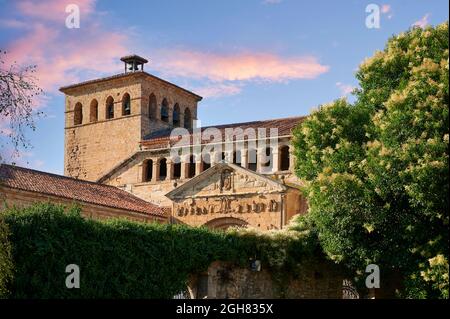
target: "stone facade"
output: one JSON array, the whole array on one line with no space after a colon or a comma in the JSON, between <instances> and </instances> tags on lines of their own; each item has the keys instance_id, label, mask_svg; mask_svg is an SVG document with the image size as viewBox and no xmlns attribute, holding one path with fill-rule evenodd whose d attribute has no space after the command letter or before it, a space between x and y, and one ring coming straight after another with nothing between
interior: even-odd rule
<instances>
[{"instance_id":1,"label":"stone facade","mask_svg":"<svg viewBox=\"0 0 450 319\"><path fill-rule=\"evenodd\" d=\"M192 141L187 144L177 145L172 138L171 130L177 127L190 129L178 136L192 138L194 122L197 118L197 103L201 100L200 96L140 70L60 88L66 95L65 150L65 176L94 181L122 189L144 200L165 208L172 209L172 221L185 223L193 226L204 225L220 228L233 223L252 226L266 230L282 228L293 215L306 212L306 203L298 190L302 183L293 172L295 159L290 142L292 135L291 131L303 117L230 124L233 130L245 130L243 137L230 142L225 140L212 147L209 142L201 139L199 145L194 146ZM221 161L239 166L254 173L252 178L266 184L275 183L284 189L273 192L264 186L236 180L235 192L218 195L207 195L194 199L188 194L182 204L178 198L175 202L166 194L174 192L194 180ZM184 206L197 204L187 204L187 200L200 203L195 212L182 217L178 211ZM279 135L274 138L265 135L271 129L279 129ZM273 142L270 147L270 166L264 163L268 145ZM248 130L258 130L263 128L264 135L250 136ZM229 202L230 208L222 208L225 202ZM219 129L224 131L227 127L223 125ZM174 157L174 150L181 154ZM211 214L211 206L216 207ZM138 57L140 62L147 60ZM238 145L243 147L238 151Z\"/></svg>"},{"instance_id":2,"label":"stone facade","mask_svg":"<svg viewBox=\"0 0 450 319\"><path fill-rule=\"evenodd\" d=\"M325 261L321 261L317 263L304 264L299 267L297 275L289 274L280 284L276 279L277 274L264 268L263 264L260 271L253 271L250 267L244 268L222 262L216 262L210 265L206 273L198 275L192 277L189 284L189 298L226 299L266 299L277 298L300 299L343 299L343 286L344 278L335 266Z\"/></svg>"},{"instance_id":3,"label":"stone facade","mask_svg":"<svg viewBox=\"0 0 450 319\"><path fill-rule=\"evenodd\" d=\"M298 190L243 168L239 166L223 162L215 165L166 195L172 200L172 221L195 226L207 226L213 228L226 228L232 226L250 226L265 230L280 229L287 224L292 216L306 212L306 202L301 196Z\"/></svg>"}]
</instances>

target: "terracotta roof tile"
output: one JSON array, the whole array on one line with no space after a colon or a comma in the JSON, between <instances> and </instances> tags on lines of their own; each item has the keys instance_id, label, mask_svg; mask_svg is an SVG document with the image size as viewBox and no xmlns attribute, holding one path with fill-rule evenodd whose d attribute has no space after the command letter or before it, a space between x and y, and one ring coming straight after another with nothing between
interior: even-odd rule
<instances>
[{"instance_id":1,"label":"terracotta roof tile","mask_svg":"<svg viewBox=\"0 0 450 319\"><path fill-rule=\"evenodd\" d=\"M225 140L225 130L228 129L242 128L244 131L249 128L253 128L257 130L261 128L266 130L266 136L268 137L271 128L278 128L278 136L282 136L291 135L292 128L294 128L306 118L306 116L297 116L299 117L294 117L247 122L210 126L201 128L202 132L209 128L216 128L220 130L222 134L223 140ZM172 144L178 142L179 138L171 138L170 136L172 129L168 128L154 132L146 136L140 143L147 148L161 148L168 147ZM190 138L192 144L192 130L189 131ZM209 141L201 141L206 143Z\"/></svg>"},{"instance_id":2,"label":"terracotta roof tile","mask_svg":"<svg viewBox=\"0 0 450 319\"><path fill-rule=\"evenodd\" d=\"M112 186L80 180L59 175L34 170L10 165L2 164L0 167L0 186L4 186L16 189L47 194L77 201L140 213L161 217L166 216L162 208L143 200L127 192Z\"/></svg>"}]
</instances>

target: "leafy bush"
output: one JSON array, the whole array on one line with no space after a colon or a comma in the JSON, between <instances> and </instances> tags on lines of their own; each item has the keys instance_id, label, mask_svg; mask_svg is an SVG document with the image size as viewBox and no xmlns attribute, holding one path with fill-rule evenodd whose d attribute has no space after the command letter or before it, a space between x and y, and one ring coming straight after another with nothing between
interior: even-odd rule
<instances>
[{"instance_id":1,"label":"leafy bush","mask_svg":"<svg viewBox=\"0 0 450 319\"><path fill-rule=\"evenodd\" d=\"M9 286L12 298L169 298L185 288L189 275L205 271L212 262L217 260L233 262L238 265L247 266L250 258L259 257L266 267L278 272L284 272L294 264L293 260L304 258L314 252L317 243L308 233L283 235L284 231L276 235L254 233L250 230L246 231L217 232L202 228L194 228L181 225L137 223L123 220L93 221L82 218L78 208L64 209L64 207L51 204L38 204L22 210L12 209L3 213L3 217L11 232L8 238L12 246L12 258L14 265L14 279ZM65 284L66 275L65 269L68 264L77 264L80 268L80 289L66 289ZM8 245L3 234L1 244Z\"/></svg>"},{"instance_id":2,"label":"leafy bush","mask_svg":"<svg viewBox=\"0 0 450 319\"><path fill-rule=\"evenodd\" d=\"M449 57L448 22L435 27L415 28L390 39L384 49L362 63L356 76L359 81L355 103L351 104L342 99L321 107L294 131L294 145L297 158L296 165L296 174L306 182L305 192L309 201L311 218L322 246L327 255L352 270L357 274L364 274L365 267L372 263L378 264L383 275L382 284L388 274L402 277L404 287L403 296L421 298L448 297L449 219L449 152L449 104L448 85Z\"/></svg>"}]
</instances>

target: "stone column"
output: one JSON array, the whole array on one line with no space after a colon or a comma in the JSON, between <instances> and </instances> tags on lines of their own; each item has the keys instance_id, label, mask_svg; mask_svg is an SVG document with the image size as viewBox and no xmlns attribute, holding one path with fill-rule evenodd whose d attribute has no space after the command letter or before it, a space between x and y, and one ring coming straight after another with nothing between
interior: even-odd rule
<instances>
[{"instance_id":1,"label":"stone column","mask_svg":"<svg viewBox=\"0 0 450 319\"><path fill-rule=\"evenodd\" d=\"M167 167L167 180L173 180L173 163L171 159L169 158L167 158L167 163L166 161Z\"/></svg>"},{"instance_id":2,"label":"stone column","mask_svg":"<svg viewBox=\"0 0 450 319\"><path fill-rule=\"evenodd\" d=\"M242 148L241 153L241 166L245 168L249 167L248 166L248 149L246 148Z\"/></svg>"},{"instance_id":3,"label":"stone column","mask_svg":"<svg viewBox=\"0 0 450 319\"><path fill-rule=\"evenodd\" d=\"M181 160L180 167L181 165L181 174L180 179L186 179L187 171L187 164L184 158L179 159Z\"/></svg>"},{"instance_id":4,"label":"stone column","mask_svg":"<svg viewBox=\"0 0 450 319\"><path fill-rule=\"evenodd\" d=\"M257 152L257 155L256 172L261 173L262 171L262 160L264 155L265 157L265 150L263 149L258 148L256 152Z\"/></svg>"},{"instance_id":5,"label":"stone column","mask_svg":"<svg viewBox=\"0 0 450 319\"><path fill-rule=\"evenodd\" d=\"M272 168L272 173L277 173L275 172L279 171L279 164L280 156L279 149L277 148L273 149L272 150L272 164L271 162Z\"/></svg>"},{"instance_id":6,"label":"stone column","mask_svg":"<svg viewBox=\"0 0 450 319\"><path fill-rule=\"evenodd\" d=\"M218 153L214 151L215 152L212 152L210 153L211 167L215 165L218 161Z\"/></svg>"},{"instance_id":7,"label":"stone column","mask_svg":"<svg viewBox=\"0 0 450 319\"><path fill-rule=\"evenodd\" d=\"M158 180L159 170L159 164L157 159L153 159L153 166L152 170L153 168L152 177L152 181L156 181Z\"/></svg>"},{"instance_id":8,"label":"stone column","mask_svg":"<svg viewBox=\"0 0 450 319\"><path fill-rule=\"evenodd\" d=\"M201 157L199 156L196 157L195 168L196 166L195 171L196 169L195 174L195 176L199 174L200 174L202 166L202 164Z\"/></svg>"}]
</instances>

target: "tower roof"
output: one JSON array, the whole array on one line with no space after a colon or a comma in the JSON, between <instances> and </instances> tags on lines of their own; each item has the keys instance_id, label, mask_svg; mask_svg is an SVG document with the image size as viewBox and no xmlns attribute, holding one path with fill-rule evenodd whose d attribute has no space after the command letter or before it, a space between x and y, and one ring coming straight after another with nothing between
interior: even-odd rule
<instances>
[{"instance_id":1,"label":"tower roof","mask_svg":"<svg viewBox=\"0 0 450 319\"><path fill-rule=\"evenodd\" d=\"M120 58L120 60L126 63L130 63L134 61L144 64L144 63L148 63L148 60L142 57L135 54L131 55L128 55Z\"/></svg>"}]
</instances>

